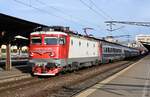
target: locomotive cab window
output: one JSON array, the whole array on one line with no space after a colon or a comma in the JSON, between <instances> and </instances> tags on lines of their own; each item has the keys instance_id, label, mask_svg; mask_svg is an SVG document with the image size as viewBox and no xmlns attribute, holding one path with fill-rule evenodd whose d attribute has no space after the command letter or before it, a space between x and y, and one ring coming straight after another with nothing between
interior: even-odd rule
<instances>
[{"instance_id":1,"label":"locomotive cab window","mask_svg":"<svg viewBox=\"0 0 150 97\"><path fill-rule=\"evenodd\" d=\"M47 45L54 45L58 44L58 38L56 37L47 37L47 35L44 39L44 43Z\"/></svg>"},{"instance_id":2,"label":"locomotive cab window","mask_svg":"<svg viewBox=\"0 0 150 97\"><path fill-rule=\"evenodd\" d=\"M41 37L38 36L34 37L36 36L32 37L31 38L31 44L41 44L42 40Z\"/></svg>"},{"instance_id":3,"label":"locomotive cab window","mask_svg":"<svg viewBox=\"0 0 150 97\"><path fill-rule=\"evenodd\" d=\"M50 37L46 36L44 40L44 43L47 45L54 45L61 44L61 45L65 44L65 38L61 37L62 38L54 37Z\"/></svg>"},{"instance_id":4,"label":"locomotive cab window","mask_svg":"<svg viewBox=\"0 0 150 97\"><path fill-rule=\"evenodd\" d=\"M65 43L65 38L63 37L61 38L59 38L59 44L64 45Z\"/></svg>"}]
</instances>

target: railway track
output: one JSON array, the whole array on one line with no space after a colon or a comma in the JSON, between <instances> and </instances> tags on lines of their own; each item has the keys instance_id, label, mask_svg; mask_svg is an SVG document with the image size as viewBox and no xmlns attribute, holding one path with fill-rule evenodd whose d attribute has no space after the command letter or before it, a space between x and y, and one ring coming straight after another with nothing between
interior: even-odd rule
<instances>
[{"instance_id":1,"label":"railway track","mask_svg":"<svg viewBox=\"0 0 150 97\"><path fill-rule=\"evenodd\" d=\"M133 63L138 60L133 60L131 61L124 61L116 62L111 64L107 64L99 66L88 68L70 73L65 74L54 77L44 78L30 78L18 81L11 82L2 84L0 84L0 97L68 97L72 96L81 91L93 85L99 81L119 71Z\"/></svg>"}]
</instances>

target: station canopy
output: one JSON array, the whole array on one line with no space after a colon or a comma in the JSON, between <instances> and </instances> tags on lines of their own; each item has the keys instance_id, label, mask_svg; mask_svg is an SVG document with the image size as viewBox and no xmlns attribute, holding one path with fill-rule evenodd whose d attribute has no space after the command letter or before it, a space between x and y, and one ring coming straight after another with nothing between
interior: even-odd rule
<instances>
[{"instance_id":1,"label":"station canopy","mask_svg":"<svg viewBox=\"0 0 150 97\"><path fill-rule=\"evenodd\" d=\"M48 27L48 26L37 23L31 22L26 20L20 19L16 17L11 16L1 13L0 14L0 45L9 43L13 44L24 45L28 45L29 41L30 40L15 38L17 36L29 38L30 33L34 31L36 28L41 27Z\"/></svg>"}]
</instances>

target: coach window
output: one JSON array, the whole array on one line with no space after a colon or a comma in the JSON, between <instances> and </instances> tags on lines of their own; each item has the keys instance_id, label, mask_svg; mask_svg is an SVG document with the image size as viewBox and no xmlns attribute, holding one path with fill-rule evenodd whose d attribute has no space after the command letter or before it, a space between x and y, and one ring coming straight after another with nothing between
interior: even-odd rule
<instances>
[{"instance_id":1,"label":"coach window","mask_svg":"<svg viewBox=\"0 0 150 97\"><path fill-rule=\"evenodd\" d=\"M118 53L118 49L116 49L116 53Z\"/></svg>"},{"instance_id":2,"label":"coach window","mask_svg":"<svg viewBox=\"0 0 150 97\"><path fill-rule=\"evenodd\" d=\"M89 43L87 43L87 47L89 47Z\"/></svg>"},{"instance_id":3,"label":"coach window","mask_svg":"<svg viewBox=\"0 0 150 97\"><path fill-rule=\"evenodd\" d=\"M113 47L113 52L115 52L115 49Z\"/></svg>"},{"instance_id":4,"label":"coach window","mask_svg":"<svg viewBox=\"0 0 150 97\"><path fill-rule=\"evenodd\" d=\"M115 53L117 53L117 49L115 49Z\"/></svg>"},{"instance_id":5,"label":"coach window","mask_svg":"<svg viewBox=\"0 0 150 97\"><path fill-rule=\"evenodd\" d=\"M79 40L79 46L81 46L81 42Z\"/></svg>"},{"instance_id":6,"label":"coach window","mask_svg":"<svg viewBox=\"0 0 150 97\"><path fill-rule=\"evenodd\" d=\"M119 48L117 52L119 53Z\"/></svg>"},{"instance_id":7,"label":"coach window","mask_svg":"<svg viewBox=\"0 0 150 97\"><path fill-rule=\"evenodd\" d=\"M104 52L106 52L106 48L104 48Z\"/></svg>"},{"instance_id":8,"label":"coach window","mask_svg":"<svg viewBox=\"0 0 150 97\"><path fill-rule=\"evenodd\" d=\"M104 52L106 52L106 48L104 48Z\"/></svg>"},{"instance_id":9,"label":"coach window","mask_svg":"<svg viewBox=\"0 0 150 97\"><path fill-rule=\"evenodd\" d=\"M106 48L106 52L108 52L108 48Z\"/></svg>"},{"instance_id":10,"label":"coach window","mask_svg":"<svg viewBox=\"0 0 150 97\"><path fill-rule=\"evenodd\" d=\"M120 52L121 54L121 50L120 48Z\"/></svg>"},{"instance_id":11,"label":"coach window","mask_svg":"<svg viewBox=\"0 0 150 97\"><path fill-rule=\"evenodd\" d=\"M95 52L93 52L93 55L95 55Z\"/></svg>"},{"instance_id":12,"label":"coach window","mask_svg":"<svg viewBox=\"0 0 150 97\"><path fill-rule=\"evenodd\" d=\"M71 45L73 45L73 40L71 40Z\"/></svg>"},{"instance_id":13,"label":"coach window","mask_svg":"<svg viewBox=\"0 0 150 97\"><path fill-rule=\"evenodd\" d=\"M93 44L93 47L95 47L95 44Z\"/></svg>"}]
</instances>

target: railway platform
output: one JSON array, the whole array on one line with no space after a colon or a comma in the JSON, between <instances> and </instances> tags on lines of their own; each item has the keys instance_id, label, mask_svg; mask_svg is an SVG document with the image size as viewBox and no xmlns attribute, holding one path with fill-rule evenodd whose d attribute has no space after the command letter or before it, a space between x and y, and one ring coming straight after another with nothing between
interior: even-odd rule
<instances>
[{"instance_id":1,"label":"railway platform","mask_svg":"<svg viewBox=\"0 0 150 97\"><path fill-rule=\"evenodd\" d=\"M4 70L4 69L1 65L0 68L0 83L8 82L22 79L31 77L30 73L30 69L29 71L30 67L26 64L24 64L18 65L20 61L18 62L14 61L17 63L13 63L16 65L13 65L11 70L9 71ZM0 62L0 65L4 64L2 63L4 62Z\"/></svg>"},{"instance_id":2,"label":"railway platform","mask_svg":"<svg viewBox=\"0 0 150 97\"><path fill-rule=\"evenodd\" d=\"M76 95L75 97L150 97L150 55L147 55L147 56L135 63L131 65L125 69L110 77L100 82L99 82L95 85Z\"/></svg>"}]
</instances>

